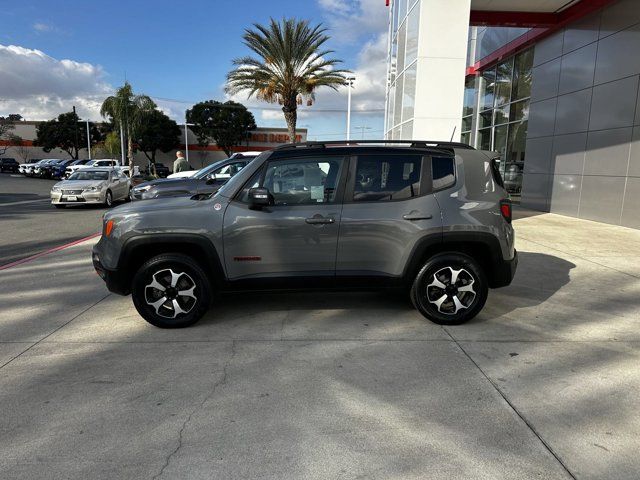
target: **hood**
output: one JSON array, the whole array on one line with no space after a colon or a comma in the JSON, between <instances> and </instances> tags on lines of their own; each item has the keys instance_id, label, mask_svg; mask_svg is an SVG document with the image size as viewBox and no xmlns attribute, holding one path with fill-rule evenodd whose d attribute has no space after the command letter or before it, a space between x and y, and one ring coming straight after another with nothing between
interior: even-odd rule
<instances>
[{"instance_id":1,"label":"hood","mask_svg":"<svg viewBox=\"0 0 640 480\"><path fill-rule=\"evenodd\" d=\"M200 200L192 200L191 197L186 196L182 197L167 197L136 202L126 203L111 209L105 215L105 219L113 216L141 214L147 212L155 212L168 211L166 215L175 215L175 211L178 210L197 207L205 203L210 205L212 214L216 211L213 208L214 199Z\"/></svg>"},{"instance_id":2,"label":"hood","mask_svg":"<svg viewBox=\"0 0 640 480\"><path fill-rule=\"evenodd\" d=\"M164 184L168 185L175 186L182 184L190 185L195 179L188 177L186 178L163 178L145 182L138 185L135 187L138 188L148 186L153 187L157 186L161 186Z\"/></svg>"},{"instance_id":3,"label":"hood","mask_svg":"<svg viewBox=\"0 0 640 480\"><path fill-rule=\"evenodd\" d=\"M55 186L64 189L75 190L79 189L83 189L91 187L100 186L107 180L66 180L61 182L56 183Z\"/></svg>"}]
</instances>

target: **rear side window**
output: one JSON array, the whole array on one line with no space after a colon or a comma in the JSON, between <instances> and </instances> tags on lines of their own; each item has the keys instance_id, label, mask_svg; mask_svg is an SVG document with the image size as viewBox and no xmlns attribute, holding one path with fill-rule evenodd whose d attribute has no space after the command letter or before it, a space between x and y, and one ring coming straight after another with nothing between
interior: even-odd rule
<instances>
[{"instance_id":1,"label":"rear side window","mask_svg":"<svg viewBox=\"0 0 640 480\"><path fill-rule=\"evenodd\" d=\"M504 188L504 182L501 174L499 168L499 158L495 158L491 160L490 159L490 163L492 175L494 180L499 186Z\"/></svg>"},{"instance_id":2,"label":"rear side window","mask_svg":"<svg viewBox=\"0 0 640 480\"><path fill-rule=\"evenodd\" d=\"M435 155L432 159L432 184L433 190L438 190L452 186L455 182L455 161L454 157L436 157Z\"/></svg>"},{"instance_id":3,"label":"rear side window","mask_svg":"<svg viewBox=\"0 0 640 480\"><path fill-rule=\"evenodd\" d=\"M418 155L364 155L358 157L357 161L354 190L353 201L360 202L386 201L407 199L420 195L420 185L422 156Z\"/></svg>"}]
</instances>

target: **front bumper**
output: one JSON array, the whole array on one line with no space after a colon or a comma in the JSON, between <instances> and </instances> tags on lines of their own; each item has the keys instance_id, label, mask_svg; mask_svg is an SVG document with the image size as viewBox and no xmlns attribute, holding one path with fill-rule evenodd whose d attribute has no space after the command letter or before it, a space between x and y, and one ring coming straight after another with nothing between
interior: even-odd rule
<instances>
[{"instance_id":1,"label":"front bumper","mask_svg":"<svg viewBox=\"0 0 640 480\"><path fill-rule=\"evenodd\" d=\"M51 203L55 205L56 204L75 205L73 204L100 204L105 202L105 194L101 191L84 191L81 193L70 196L61 192L51 192ZM73 199L74 195L76 199Z\"/></svg>"},{"instance_id":2,"label":"front bumper","mask_svg":"<svg viewBox=\"0 0 640 480\"><path fill-rule=\"evenodd\" d=\"M117 270L110 270L105 268L100 261L99 253L94 245L92 252L92 260L95 271L105 282L107 289L112 292L121 295L128 295L131 291L131 283L122 273Z\"/></svg>"}]
</instances>

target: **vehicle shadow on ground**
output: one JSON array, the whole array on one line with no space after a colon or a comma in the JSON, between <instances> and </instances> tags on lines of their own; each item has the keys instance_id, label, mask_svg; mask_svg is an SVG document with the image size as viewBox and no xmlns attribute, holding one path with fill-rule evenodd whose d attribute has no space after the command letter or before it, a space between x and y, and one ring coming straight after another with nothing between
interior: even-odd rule
<instances>
[{"instance_id":1,"label":"vehicle shadow on ground","mask_svg":"<svg viewBox=\"0 0 640 480\"><path fill-rule=\"evenodd\" d=\"M283 303L288 304L299 310L327 309L332 310L348 310L369 309L393 311L401 314L415 309L409 297L408 292L391 290L376 292L354 291L305 291L238 293L228 293L217 297L211 314L204 318L205 322L216 322L247 309L259 309L263 312L275 312L283 310ZM570 281L570 270L575 268L575 264L551 255L531 252L519 252L519 267L512 285L504 289L490 290L488 300L483 313L471 321L477 323L506 315L518 308L535 306L545 302ZM493 301L491 292L502 292L499 301ZM511 290L514 294L511 298L509 294Z\"/></svg>"}]
</instances>

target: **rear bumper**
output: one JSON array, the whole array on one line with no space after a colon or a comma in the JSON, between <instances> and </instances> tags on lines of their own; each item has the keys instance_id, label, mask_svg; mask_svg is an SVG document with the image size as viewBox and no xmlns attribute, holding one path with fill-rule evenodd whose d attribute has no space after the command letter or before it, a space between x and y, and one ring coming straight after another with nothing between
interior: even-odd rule
<instances>
[{"instance_id":1,"label":"rear bumper","mask_svg":"<svg viewBox=\"0 0 640 480\"><path fill-rule=\"evenodd\" d=\"M105 282L107 289L112 292L121 295L127 295L131 292L130 280L117 270L110 270L105 268L100 261L99 254L95 246L92 251L92 259L94 268L96 272Z\"/></svg>"},{"instance_id":2,"label":"rear bumper","mask_svg":"<svg viewBox=\"0 0 640 480\"><path fill-rule=\"evenodd\" d=\"M515 275L518 263L518 252L514 250L514 257L510 260L504 260L494 265L489 286L492 288L498 288L510 285Z\"/></svg>"}]
</instances>

